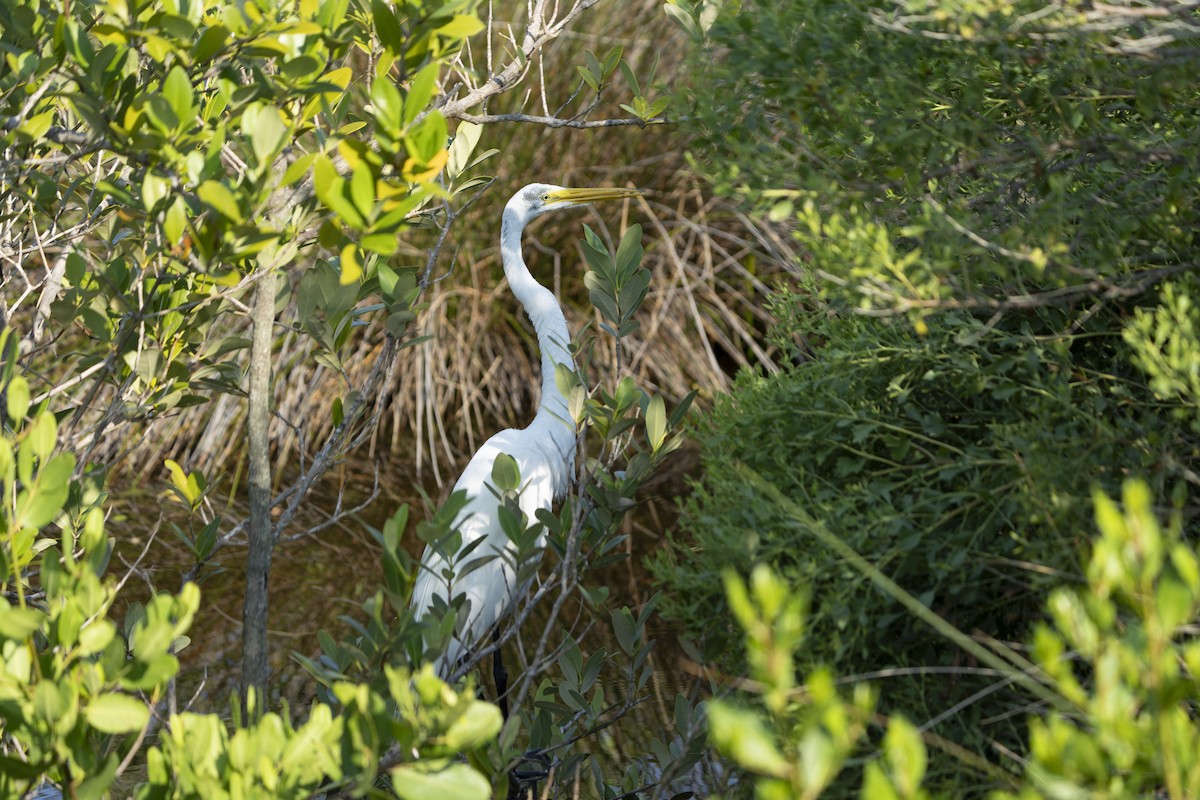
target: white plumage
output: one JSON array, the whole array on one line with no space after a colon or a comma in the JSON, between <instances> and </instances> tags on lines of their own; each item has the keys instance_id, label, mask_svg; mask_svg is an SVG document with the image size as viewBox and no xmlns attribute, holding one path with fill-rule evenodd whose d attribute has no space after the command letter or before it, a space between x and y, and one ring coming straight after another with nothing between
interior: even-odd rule
<instances>
[{"instance_id":1,"label":"white plumage","mask_svg":"<svg viewBox=\"0 0 1200 800\"><path fill-rule=\"evenodd\" d=\"M503 430L487 440L471 459L453 488L465 491L469 499L453 523L462 534L462 550L483 539L467 558L467 562L489 555L500 555L479 568L449 581L442 575L450 565L432 546L425 548L411 603L417 618L424 616L438 596L447 602L462 593L469 603L465 624L438 664L440 674L447 676L469 649L490 631L529 587L517 586L512 544L500 527L497 492L491 485L493 463L501 452L512 456L519 469L521 481L519 507L530 522L539 508L551 509L553 502L566 493L574 467L576 430L568 415L566 399L556 387L555 374L558 363L574 369L567 323L555 295L532 277L521 256L521 234L528 222L549 211L583 206L599 200L636 196L636 189L572 189L544 184L530 184L516 193L506 206L502 217L501 240L502 262L510 288L527 313L537 335L542 370L541 393L537 414L528 428Z\"/></svg>"}]
</instances>

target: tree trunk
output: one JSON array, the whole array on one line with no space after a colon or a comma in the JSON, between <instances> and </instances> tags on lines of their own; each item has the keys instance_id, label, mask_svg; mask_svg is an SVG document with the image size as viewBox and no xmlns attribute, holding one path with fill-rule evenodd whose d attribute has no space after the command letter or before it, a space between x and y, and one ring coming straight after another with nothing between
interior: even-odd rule
<instances>
[{"instance_id":1,"label":"tree trunk","mask_svg":"<svg viewBox=\"0 0 1200 800\"><path fill-rule=\"evenodd\" d=\"M265 710L269 669L267 635L268 611L268 583L272 552L275 539L270 514L272 480L268 433L271 411L272 340L277 272L270 268L259 281L253 311L253 333L249 372L248 455L249 500L250 504L249 537L243 627L242 696L245 705L252 688L255 696L253 716L257 717Z\"/></svg>"}]
</instances>

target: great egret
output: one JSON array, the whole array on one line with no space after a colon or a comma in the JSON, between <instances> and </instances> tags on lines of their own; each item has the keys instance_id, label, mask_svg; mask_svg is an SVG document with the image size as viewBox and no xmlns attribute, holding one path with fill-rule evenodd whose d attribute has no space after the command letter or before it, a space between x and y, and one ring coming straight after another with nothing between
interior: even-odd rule
<instances>
[{"instance_id":1,"label":"great egret","mask_svg":"<svg viewBox=\"0 0 1200 800\"><path fill-rule=\"evenodd\" d=\"M502 453L514 458L520 473L519 507L528 519L533 520L537 509L547 509L566 492L574 466L576 431L569 417L566 399L556 386L555 374L558 363L574 369L567 321L554 294L535 280L522 260L521 237L525 225L544 213L585 206L598 201L638 196L638 190L613 188L568 188L544 184L531 184L516 192L503 211L501 230L501 257L509 287L533 323L541 353L541 393L536 416L528 428L503 430L489 438L471 459L453 488L465 491L469 499L452 524L461 533L461 549L448 557L433 546L426 546L410 603L418 620L426 614L438 596L447 603L461 593L467 598L466 620L438 664L438 671L446 678L469 649L488 633L529 587L516 585L512 544L500 527L498 491L490 484L495 458ZM446 577L447 570L455 567L456 556L474 545L470 560L495 554L491 561L459 577Z\"/></svg>"}]
</instances>

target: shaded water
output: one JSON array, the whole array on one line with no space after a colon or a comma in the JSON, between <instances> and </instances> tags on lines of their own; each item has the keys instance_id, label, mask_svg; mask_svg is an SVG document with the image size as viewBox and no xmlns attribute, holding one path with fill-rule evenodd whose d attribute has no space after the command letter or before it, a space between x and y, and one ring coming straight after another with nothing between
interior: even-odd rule
<instances>
[{"instance_id":1,"label":"shaded water","mask_svg":"<svg viewBox=\"0 0 1200 800\"><path fill-rule=\"evenodd\" d=\"M300 715L315 695L316 683L290 654L318 655L317 633L323 629L340 639L350 628L338 617L362 618L359 605L373 594L382 580L379 549L364 525L380 527L402 502L412 506L411 520L424 514L412 468L392 462L381 466L383 492L360 517L295 542L282 542L274 552L271 571L269 635L273 688ZM226 714L239 682L245 547L229 547L218 553L215 565L201 573L202 606L189 632L191 642L180 654L182 668L177 697L178 707ZM647 753L650 735L669 739L674 726L674 698L678 692L695 698L705 687L678 667L679 647L672 631L653 617L646 632L657 644L651 661L655 673L643 693L647 698L587 746L601 762L611 781L624 771L624 761ZM646 556L663 543L665 533L675 521L677 500L686 493L686 478L695 469L695 456L684 450L641 495L641 504L629 513L626 524L628 558L584 579L587 585L608 585L610 609L628 605L635 611L654 593L643 564ZM187 548L164 526L140 565L143 586L175 591L182 574L191 564ZM134 494L125 493L109 526L120 543L111 570L122 569L121 562L133 563L146 543L119 533L126 518L145 519L148 501ZM309 519L298 519L293 529L301 531L336 506L336 484L315 491L306 504ZM580 644L585 659L598 648L619 653L619 647L608 624L591 625ZM543 630L550 603L543 603L522 631L522 638L532 647ZM614 674L604 688L609 701L624 697L625 684ZM347 485L371 485L373 475L341 476ZM423 544L409 531L405 541L411 553L418 558ZM505 649L513 671L512 646Z\"/></svg>"}]
</instances>

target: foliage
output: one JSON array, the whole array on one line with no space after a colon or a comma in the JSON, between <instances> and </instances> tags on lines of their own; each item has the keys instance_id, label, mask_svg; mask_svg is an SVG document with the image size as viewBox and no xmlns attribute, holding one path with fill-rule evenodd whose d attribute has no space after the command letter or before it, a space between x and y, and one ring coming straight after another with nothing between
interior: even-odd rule
<instances>
[{"instance_id":1,"label":"foliage","mask_svg":"<svg viewBox=\"0 0 1200 800\"><path fill-rule=\"evenodd\" d=\"M986 678L924 674L922 667L954 668L962 658L934 631L849 569L840 554L811 542L809 530L729 467L739 462L769 478L770 482L927 606L960 628L1005 640L1023 639L1039 613L1048 575L1077 573L1078 531L1085 530L1093 482L1116 488L1130 471L1162 475L1162 447L1187 433L1186 423L1164 421L1095 373L1080 373L1071 351L1024 335L992 333L970 349L956 346L983 326L967 316L944 317L923 337L903 323L803 314L802 330L825 341L817 359L771 377L741 376L733 394L719 403L699 431L706 469L706 479L687 503L677 546L656 557L654 574L672 588L662 610L688 627L710 657L731 653L728 626L711 624L724 600L714 586L722 568L748 574L756 563L770 563L786 581L812 594L811 638L797 659L804 673L826 663L847 675L916 667L915 673L888 679L880 706L916 718L931 719L986 685ZM979 744L981 730L1014 746L1022 739L1019 730L981 727L981 720L1003 713L1013 701L1007 692L995 692L940 722L937 731L964 744ZM961 775L956 763L942 761L932 764L932 776ZM740 657L725 655L716 659L727 669L741 670Z\"/></svg>"},{"instance_id":2,"label":"foliage","mask_svg":"<svg viewBox=\"0 0 1200 800\"><path fill-rule=\"evenodd\" d=\"M214 714L172 713L146 757L146 779L136 792L141 798L304 797L325 786L366 793L386 771L396 796L485 798L504 788L510 766L525 752L554 753L604 728L642 700L650 675L645 626L655 604L634 612L604 607L605 589L583 587L581 575L620 556L618 527L639 485L679 443L678 429L685 405L668 417L663 403L626 380L589 398L579 374L564 370L558 377L570 394L577 426L601 433L599 452L588 461L580 490L558 513L514 522L511 532L527 570L549 557L563 580L550 582L528 602L536 604L561 585L556 610L572 594L587 600L589 620L607 616L622 652L591 651L585 660L571 620L553 642L544 635L512 701L518 709L498 743L502 717L496 706L476 699L471 683L454 690L427 666L412 672L408 664L434 658L448 643L461 597L439 617L415 623L407 606L414 566L399 543L408 518L404 508L377 534L384 551L384 588L364 607L369 619L341 644L324 635L320 662L303 659L326 687L301 724L252 705L235 714L231 727ZM6 433L0 456L7 498L2 590L18 602L2 616L5 661L2 730L6 747L3 795L16 797L45 778L69 785L80 797L106 797L116 776L131 764L165 703L168 683L178 672L177 649L199 603L199 589L187 582L178 597L162 593L128 613L123 635L105 615L119 588L114 577L100 583L111 544L103 535L103 501L94 491L85 512L62 511L70 496L84 496L70 485L72 456L55 452L55 417L43 409L29 415L29 385L14 370L12 338L5 332L8 411L14 434ZM615 255L591 238L589 260L605 276L589 279L604 308L621 309L611 328L618 339L638 325L633 315L645 294L639 228L633 227ZM698 759L699 720L683 698L675 704L683 738L656 744L653 756L630 763L616 785L596 768L589 777L604 798L665 783ZM203 479L174 466L174 491L194 510L206 488ZM430 542L446 536L461 498L455 497L417 531ZM584 752L555 759L560 781L575 781L587 761ZM37 527L59 526L59 539L37 539ZM529 612L521 607L504 638L512 637ZM608 696L606 675L623 687L616 698ZM520 477L497 481L515 492ZM618 459L626 470L610 472Z\"/></svg>"},{"instance_id":3,"label":"foliage","mask_svg":"<svg viewBox=\"0 0 1200 800\"><path fill-rule=\"evenodd\" d=\"M10 413L4 574L6 689L1 741L7 797L47 776L77 796L105 796L117 774L146 762L145 797L304 796L323 786L365 795L389 771L398 797L485 797L503 785L519 728L539 746L563 747L608 725L628 701L607 704L594 667L609 657L593 652L584 666L573 627L543 653L520 690L539 704L497 744L500 713L466 686L452 688L427 669L414 671L426 632L434 652L454 627L450 612L440 635L404 619L406 582L395 521L379 536L389 550L385 581L354 641L326 640L326 694L297 720L270 710L272 695L252 692L230 725L214 715L177 711L171 686L183 633L200 600L193 582L248 525L222 519L209 496L222 479L168 460L172 491L194 518L181 535L195 559L180 590L131 607L122 633L104 615L127 580L102 579L113 544L103 536L103 479L128 430L248 394L242 315L255 292L267 364L299 339L306 366L342 377L345 393L330 403L323 440L309 441L301 424L300 475L285 489L252 470L250 481L285 507L263 527L268 555L316 480L371 434L376 394L432 274L440 242L417 264L402 239L415 224L439 225L443 239L453 219L491 179L478 174L479 125L461 122L451 140L448 120L523 79L526 65L590 3L535 16L502 79L479 78L456 60L468 37L483 29L474 0L181 2L52 4L21 0L0 9L0 148L0 255L20 279L5 285L2 322L24 324L23 336L6 328L4 385ZM554 519L515 521L549 535L521 555L555 554L574 594L580 572L619 553L615 527L640 482L675 445L663 403L625 382L598 397L586 396L583 374L560 376L584 398L578 414L612 435L603 463L588 461L587 492ZM642 123L660 114L665 102L640 86L618 49L585 65L595 101L618 69L633 83L632 111ZM640 692L649 676L643 629L650 611L615 610L627 685ZM346 355L371 319L387 328L387 341L366 379L351 383ZM467 98L438 97L453 63L472 89ZM640 281L640 230L632 233L618 260ZM637 328L631 312L646 294L621 293L621 336ZM662 768L696 756L681 744L662 744ZM565 688L532 678L561 663ZM270 416L270 388L257 394L263 420ZM612 266L614 255L596 250L588 259ZM574 753L563 771L574 775L584 756ZM265 595L266 570L249 582ZM648 783L634 767L625 780ZM619 458L625 477L607 474ZM597 591L595 614L608 616ZM449 523L445 513L424 530ZM275 272L288 278L275 293Z\"/></svg>"},{"instance_id":4,"label":"foliage","mask_svg":"<svg viewBox=\"0 0 1200 800\"><path fill-rule=\"evenodd\" d=\"M1144 481L1130 480L1123 486L1124 512L1103 492L1095 492L1095 522L1100 531L1087 562L1087 586L1054 589L1046 605L1050 622L1039 626L1032 640L1033 664L1008 651L1010 677L1035 675L1051 693L1052 709L1030 719L1030 756L1021 779L997 770L1012 790L993 793L994 798L1076 798L1193 797L1200 788L1196 749L1200 734L1193 712L1200 697L1200 648L1191 636L1200 612L1200 559L1194 546L1182 538L1178 509L1165 531L1155 518L1151 493ZM733 572L725 574L729 604L746 635L751 679L743 687L758 698L761 710L715 699L708 706L711 737L719 749L754 777L758 798L817 797L845 762L870 713L871 693L864 682L856 682L853 705L837 698L829 673L819 670L810 676L803 693L794 687L793 658L800 641L804 604L767 566L756 566L748 588ZM923 734L901 717L891 718L878 755L867 760L860 779L862 798L928 797L922 786L927 758ZM971 754L938 737L936 744L971 764Z\"/></svg>"},{"instance_id":5,"label":"foliage","mask_svg":"<svg viewBox=\"0 0 1200 800\"><path fill-rule=\"evenodd\" d=\"M650 752L624 762L622 775L609 776L574 743L589 739L646 699L651 672L646 625L658 602L656 597L637 612L608 606L608 587L589 585L588 575L625 557L620 526L639 487L681 443L679 430L687 402L667 414L663 398L649 395L628 377L587 388L587 352L598 343L595 333L577 346L585 362L576 372L560 366L556 379L578 431L589 434L579 481L560 509L527 520L516 502L522 481L513 458L496 458L489 490L502 497L501 524L509 539L518 582L542 574L528 598L520 599L490 646L482 642L454 674L467 674L516 637L536 606L549 607L547 619L538 618L542 631L518 650L526 660L503 701L512 711L497 742L471 759L503 793L515 767L526 761L552 767L552 786L570 786L577 780L588 780L596 797L609 798L666 787L700 758L701 721L685 698L675 698L676 738L650 741ZM401 507L374 536L383 549L384 587L362 606L365 620L355 623L355 633L339 642L323 633L319 659L296 656L322 683L322 696L338 706L346 702L338 687L353 680L377 693L393 670L421 660L427 664L442 656L466 617L464 594L436 607L421 620L413 620L409 602L417 567L400 540L408 522L408 507ZM601 331L619 343L640 325L635 315L644 298L648 278L642 264L641 228L635 225L626 230L614 254L588 229L583 248L591 270L585 279L602 318ZM415 528L420 540L447 553L457 575L465 574L497 556L462 547L460 535L451 527L467 497L458 491ZM611 627L618 651L589 647L579 632L597 624ZM580 607L573 615L563 609L568 600ZM406 709L398 704L391 711L406 719Z\"/></svg>"},{"instance_id":6,"label":"foliage","mask_svg":"<svg viewBox=\"0 0 1200 800\"><path fill-rule=\"evenodd\" d=\"M57 422L45 408L30 408L27 382L14 373L10 331L2 331L0 348L9 351L4 370L8 421L0 445L0 476L4 490L4 538L0 542L0 591L4 605L0 621L0 742L0 797L19 797L46 778L80 798L109 796L115 780L134 762L144 738L157 727L157 717L167 711L168 685L180 670L176 653L188 643L186 633L201 599L196 583L186 583L177 595L158 593L145 605L134 603L119 626L108 614L126 580L104 575L113 542L105 536L103 497L94 478L72 480L70 453L55 453ZM346 784L367 792L382 770L390 770L399 798L454 796L483 799L491 796L491 784L480 771L452 760L461 754L471 757L493 742L501 725L499 709L475 698L471 683L455 691L426 668L416 674L386 666L378 670L382 686L339 681L332 685L338 716L328 704L316 703L298 728L285 716L248 709L246 724L235 714L232 731L217 714L171 713L157 744L145 752L146 781L137 791L138 798L309 797L317 788ZM400 757L387 759L389 747Z\"/></svg>"},{"instance_id":7,"label":"foliage","mask_svg":"<svg viewBox=\"0 0 1200 800\"><path fill-rule=\"evenodd\" d=\"M1143 481L1128 481L1123 490L1124 511L1102 491L1095 494L1095 516L1099 533L1088 562L1086 587L1055 589L1047 605L1051 622L1040 626L1032 642L1032 655L1053 688L1076 707L1069 713L1054 712L1031 721L1027 785L1018 793L1001 797L1041 798L1094 797L1098 798L1195 797L1200 791L1200 728L1194 712L1200 700L1200 644L1194 638L1195 622L1200 619L1200 563L1195 545L1183 538L1178 508L1165 528L1156 520L1152 493Z\"/></svg>"},{"instance_id":8,"label":"foliage","mask_svg":"<svg viewBox=\"0 0 1200 800\"><path fill-rule=\"evenodd\" d=\"M839 696L832 674L822 667L809 672L802 688L795 685L796 655L802 644L806 603L764 564L756 566L747 585L731 570L723 578L729 605L744 635L750 664L747 687L763 708L745 707L723 698L706 704L711 738L719 750L756 777L756 797L766 800L785 800L819 797L841 770L872 719L875 694L866 682L855 683L850 701ZM862 786L863 797L913 800L929 796L921 788L926 764L926 749L916 729L902 717L894 717L888 721L881 760L866 764Z\"/></svg>"},{"instance_id":9,"label":"foliage","mask_svg":"<svg viewBox=\"0 0 1200 800\"><path fill-rule=\"evenodd\" d=\"M758 786L759 797L814 797L819 795L841 768L867 724L874 701L867 684L858 685L851 703L837 695L830 673L818 670L809 675L801 692L796 690L794 655L800 647L805 603L761 563L752 573L749 587L732 571L725 574L725 588L732 612L745 633L750 665L748 675L755 684L766 714L762 715L724 700L712 700L706 707L712 741L739 766L766 777Z\"/></svg>"},{"instance_id":10,"label":"foliage","mask_svg":"<svg viewBox=\"0 0 1200 800\"><path fill-rule=\"evenodd\" d=\"M1160 304L1155 308L1137 308L1123 332L1134 362L1145 372L1154 393L1161 398L1182 400L1189 407L1194 420L1195 408L1200 402L1200 313L1194 300L1195 278L1187 278L1166 283L1161 287Z\"/></svg>"},{"instance_id":11,"label":"foliage","mask_svg":"<svg viewBox=\"0 0 1200 800\"><path fill-rule=\"evenodd\" d=\"M949 623L1004 640L1024 639L1037 619L1049 578L1074 574L1092 487L1113 492L1129 474L1150 476L1154 493L1195 476L1187 466L1196 459L1194 281L1197 258L1197 101L1194 9L1183 3L1161 3L1149 17L1115 5L840 1L816 4L764 0L728 5L697 39L688 98L694 109L695 163L721 191L746 201L789 231L800 247L795 282L778 293L776 341L797 363L777 376L745 376L700 429L706 477L685 511L679 546L657 560L656 574L672 588L665 610L700 635L700 620L720 619L724 603L714 577L729 565L745 576L760 561L813 597L812 643L799 661L803 670L825 661L842 675L902 667L882 688L879 703L992 758L986 735L1022 752L1021 728L981 731L982 719L1013 720L1014 698L980 676L931 674L926 669L972 672L957 653L828 550L811 544L804 526L729 467L741 460ZM935 753L928 768L931 787L960 797L984 789L954 760ZM696 657L721 653L720 636Z\"/></svg>"},{"instance_id":12,"label":"foliage","mask_svg":"<svg viewBox=\"0 0 1200 800\"><path fill-rule=\"evenodd\" d=\"M175 653L187 644L186 632L199 604L199 589L189 582L176 594L161 593L126 613L123 623L109 616L120 585L114 577L103 578L113 544L105 532L103 497L94 478L74 479L72 454L56 452L57 420L43 405L31 405L28 382L14 371L16 340L8 329L0 331L6 418L0 443L3 537L0 544L0 797L21 797L47 775L76 797L104 797L151 725L151 708L165 696L167 684L180 668Z\"/></svg>"},{"instance_id":13,"label":"foliage","mask_svg":"<svg viewBox=\"0 0 1200 800\"><path fill-rule=\"evenodd\" d=\"M430 182L447 160L445 119L428 111L439 63L479 26L468 2L437 3L418 14L419 3L402 10L338 3L223 5L216 2L156 6L75 4L71 16L59 16L56 6L31 1L11 7L4 34L21 56L11 56L0 81L6 116L6 224L10 229L33 217L57 232L57 237L23 242L30 249L55 247L57 280L67 292L52 308L60 324L78 318L92 337L111 346L101 377L125 388L126 415L158 414L199 402L210 390L241 391L230 358L247 342L214 337L209 326L232 309L227 290L249 272L291 264L300 249L319 245L347 284L374 278L364 294L382 294L395 316L411 302L417 267L407 267L407 290L386 261L413 211L448 191ZM359 48L378 54L372 71L353 70L352 52ZM337 329L318 337L336 366ZM403 95L392 85L392 68L410 87ZM309 304L324 310L323 296L313 290ZM98 363L91 353L80 370Z\"/></svg>"},{"instance_id":14,"label":"foliage","mask_svg":"<svg viewBox=\"0 0 1200 800\"><path fill-rule=\"evenodd\" d=\"M801 4L762 0L720 17L709 33L720 59L701 59L693 96L704 168L722 187L768 207L776 219L793 219L817 269L829 275L829 292L854 307L925 314L948 305L996 309L1087 299L1110 301L1136 295L1163 276L1191 269L1197 204L1192 153L1200 139L1196 115L1194 23L1188 3L1163 2L1160 17L1142 16L1114 7L1091 11L1078 4L909 2L884 6L865 0Z\"/></svg>"},{"instance_id":15,"label":"foliage","mask_svg":"<svg viewBox=\"0 0 1200 800\"><path fill-rule=\"evenodd\" d=\"M254 406L250 479L254 520L227 528L211 508L190 547L196 555L194 578L218 551L248 529L252 543L245 617L246 681L265 689L266 588L271 548L314 482L363 435L370 380L332 402L335 423L297 479L286 512L270 520L268 436L276 310L275 273L297 265L286 293L302 317L290 334L310 339L314 362L337 375L346 372L341 356L363 315L380 314L392 338L405 333L423 270L398 258L399 236L431 202L447 202L477 182L464 177L477 136L465 134L449 146L447 120L432 107L440 72L481 25L469 0L389 4L332 0L304 2L80 3L62 7L31 0L6 8L2 33L9 56L0 72L0 114L4 119L1 223L9 233L4 258L22 264L23 293L6 298L6 317L24 309L30 322L21 346L42 399L72 390L76 404L67 449L87 461L110 458L99 442L120 442L129 427L229 396L250 396ZM257 286L260 339L246 377L241 360L250 340L229 329ZM64 377L54 352L57 339L79 336L89 343L67 357L77 372ZM38 282L30 253L37 253L43 275ZM389 364L378 358L376 383Z\"/></svg>"}]
</instances>

